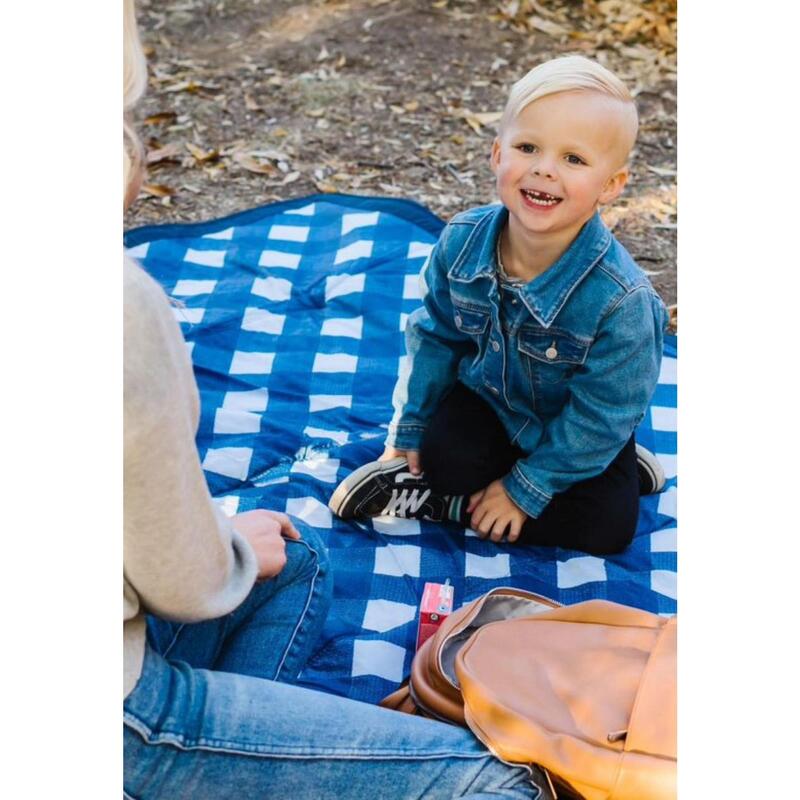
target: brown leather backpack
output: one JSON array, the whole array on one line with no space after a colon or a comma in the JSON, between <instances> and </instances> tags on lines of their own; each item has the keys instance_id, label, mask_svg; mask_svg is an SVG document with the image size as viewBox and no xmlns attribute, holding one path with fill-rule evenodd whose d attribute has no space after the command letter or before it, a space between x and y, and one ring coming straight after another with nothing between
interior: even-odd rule
<instances>
[{"instance_id":1,"label":"brown leather backpack","mask_svg":"<svg viewBox=\"0 0 800 800\"><path fill-rule=\"evenodd\" d=\"M676 621L608 601L594 600L563 607L549 599L516 589L500 588L486 594L452 614L416 654L408 684L385 699L381 705L468 726L496 756L507 762L540 765L553 776L561 797L576 796L592 800L671 800L676 797L677 748L676 741Z\"/></svg>"}]
</instances>

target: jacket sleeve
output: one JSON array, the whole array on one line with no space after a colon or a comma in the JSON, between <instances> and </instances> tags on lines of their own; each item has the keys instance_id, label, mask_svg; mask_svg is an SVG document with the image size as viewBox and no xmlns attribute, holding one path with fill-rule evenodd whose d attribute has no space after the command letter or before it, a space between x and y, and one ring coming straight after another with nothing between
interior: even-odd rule
<instances>
[{"instance_id":1,"label":"jacket sleeve","mask_svg":"<svg viewBox=\"0 0 800 800\"><path fill-rule=\"evenodd\" d=\"M250 546L212 502L199 460L195 442L199 411L199 399L186 346L163 290L137 266L131 263L125 265L124 312L124 580L134 591L142 608L171 620L189 622L218 617L235 609L249 593L257 574L256 558Z\"/></svg>"},{"instance_id":2,"label":"jacket sleeve","mask_svg":"<svg viewBox=\"0 0 800 800\"><path fill-rule=\"evenodd\" d=\"M584 365L570 379L570 396L562 412L547 425L535 449L517 463L503 480L504 487L514 502L531 517L538 517L555 494L578 482L602 473L620 451L644 416L657 384L663 348L663 334L668 318L662 302L649 287L641 286L628 293L604 318Z\"/></svg>"},{"instance_id":3,"label":"jacket sleeve","mask_svg":"<svg viewBox=\"0 0 800 800\"><path fill-rule=\"evenodd\" d=\"M455 327L454 312L448 285L446 252L448 236L451 229L449 224L444 230L420 276L423 305L408 317L405 334L407 354L401 361L400 372L393 395L394 412L385 444L402 449L418 449L427 425L447 391L457 380L459 363L474 345L471 339Z\"/></svg>"}]
</instances>

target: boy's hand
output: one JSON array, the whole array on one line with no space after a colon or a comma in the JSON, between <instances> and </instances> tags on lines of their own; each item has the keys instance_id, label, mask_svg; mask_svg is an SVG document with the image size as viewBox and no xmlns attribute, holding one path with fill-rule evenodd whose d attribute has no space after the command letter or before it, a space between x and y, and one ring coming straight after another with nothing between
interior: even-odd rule
<instances>
[{"instance_id":1,"label":"boy's hand","mask_svg":"<svg viewBox=\"0 0 800 800\"><path fill-rule=\"evenodd\" d=\"M282 570L286 563L285 543L283 538L300 539L300 533L285 514L273 511L258 509L235 515L232 520L234 528L248 541L255 553L258 565L258 579L276 577Z\"/></svg>"},{"instance_id":2,"label":"boy's hand","mask_svg":"<svg viewBox=\"0 0 800 800\"><path fill-rule=\"evenodd\" d=\"M419 475L422 471L418 450L401 450L390 446L386 446L383 454L379 457L378 461L384 461L399 457L404 457L408 461L409 467L409 471L414 475Z\"/></svg>"},{"instance_id":3,"label":"boy's hand","mask_svg":"<svg viewBox=\"0 0 800 800\"><path fill-rule=\"evenodd\" d=\"M483 490L471 495L467 511L471 514L471 526L483 540L488 534L493 542L499 542L508 527L508 542L515 542L518 538L527 516L509 497L500 480L496 480Z\"/></svg>"}]
</instances>

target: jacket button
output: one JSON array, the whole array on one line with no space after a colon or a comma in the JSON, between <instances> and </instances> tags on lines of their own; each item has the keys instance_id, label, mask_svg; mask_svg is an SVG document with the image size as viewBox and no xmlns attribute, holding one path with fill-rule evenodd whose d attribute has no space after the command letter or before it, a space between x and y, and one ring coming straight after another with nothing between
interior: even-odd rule
<instances>
[{"instance_id":1,"label":"jacket button","mask_svg":"<svg viewBox=\"0 0 800 800\"><path fill-rule=\"evenodd\" d=\"M462 322L462 319L460 315L458 314L455 315L455 320L456 324L460 326Z\"/></svg>"},{"instance_id":2,"label":"jacket button","mask_svg":"<svg viewBox=\"0 0 800 800\"><path fill-rule=\"evenodd\" d=\"M547 359L552 360L558 356L558 352L555 347L551 346L545 351L545 355Z\"/></svg>"},{"instance_id":3,"label":"jacket button","mask_svg":"<svg viewBox=\"0 0 800 800\"><path fill-rule=\"evenodd\" d=\"M492 348L496 353L500 350L500 346L498 342L496 340L492 340L491 344Z\"/></svg>"},{"instance_id":4,"label":"jacket button","mask_svg":"<svg viewBox=\"0 0 800 800\"><path fill-rule=\"evenodd\" d=\"M490 391L495 395L499 395L499 391L496 387L492 386L489 386Z\"/></svg>"}]
</instances>

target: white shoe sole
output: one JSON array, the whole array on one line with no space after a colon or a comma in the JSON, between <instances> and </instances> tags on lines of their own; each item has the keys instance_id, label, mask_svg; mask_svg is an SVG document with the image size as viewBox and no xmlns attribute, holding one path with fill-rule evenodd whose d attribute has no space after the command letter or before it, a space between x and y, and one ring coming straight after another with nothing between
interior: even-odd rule
<instances>
[{"instance_id":1,"label":"white shoe sole","mask_svg":"<svg viewBox=\"0 0 800 800\"><path fill-rule=\"evenodd\" d=\"M636 450L637 462L643 466L650 476L655 488L651 494L659 493L663 489L666 482L666 477L663 468L657 458L653 453L637 443Z\"/></svg>"},{"instance_id":2,"label":"white shoe sole","mask_svg":"<svg viewBox=\"0 0 800 800\"><path fill-rule=\"evenodd\" d=\"M407 460L403 456L383 461L370 462L357 469L349 475L339 484L328 502L328 506L335 515L343 519L352 518L342 516L340 512L349 496L377 475L393 471L402 465L407 465Z\"/></svg>"}]
</instances>

